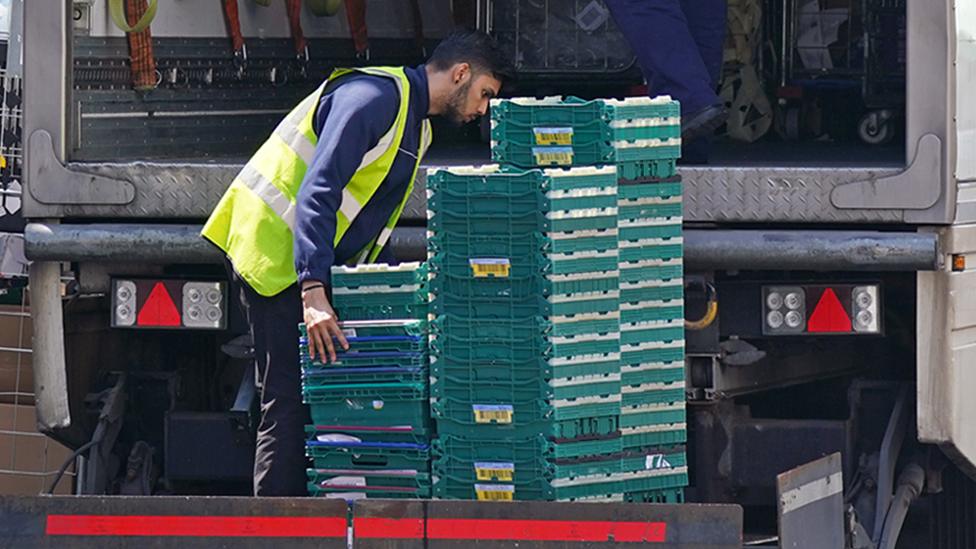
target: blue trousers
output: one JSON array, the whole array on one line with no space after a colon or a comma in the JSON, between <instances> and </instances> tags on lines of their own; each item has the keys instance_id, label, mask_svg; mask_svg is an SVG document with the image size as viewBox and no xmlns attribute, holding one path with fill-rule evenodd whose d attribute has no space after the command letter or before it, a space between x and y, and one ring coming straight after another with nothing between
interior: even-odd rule
<instances>
[{"instance_id":1,"label":"blue trousers","mask_svg":"<svg viewBox=\"0 0 976 549\"><path fill-rule=\"evenodd\" d=\"M716 90L721 74L726 26L726 0L604 0L620 30L631 46L644 73L651 96L668 95L681 102L682 115L686 115L720 102Z\"/></svg>"}]
</instances>

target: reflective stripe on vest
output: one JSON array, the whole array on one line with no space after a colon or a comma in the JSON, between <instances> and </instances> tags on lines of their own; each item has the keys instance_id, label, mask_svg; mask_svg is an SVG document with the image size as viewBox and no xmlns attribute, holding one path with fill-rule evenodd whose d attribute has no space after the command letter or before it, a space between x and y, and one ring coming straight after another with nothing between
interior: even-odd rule
<instances>
[{"instance_id":1,"label":"reflective stripe on vest","mask_svg":"<svg viewBox=\"0 0 976 549\"><path fill-rule=\"evenodd\" d=\"M238 273L259 295L270 296L279 293L297 280L293 255L296 195L314 154L318 139L314 130L314 116L322 94L328 81L297 105L279 124L269 138L244 167L213 212L201 234L226 252ZM355 71L390 78L396 83L400 97L400 105L394 122L375 147L366 153L358 169L343 190L341 203L336 215L336 231L333 245L337 245L360 212L387 176L401 144L410 102L410 84L402 68L379 67L373 68L334 71L329 81ZM386 242L409 197L409 189L384 228L360 257L375 259ZM430 143L430 125L425 119L413 177ZM412 178L407 189L414 186Z\"/></svg>"}]
</instances>

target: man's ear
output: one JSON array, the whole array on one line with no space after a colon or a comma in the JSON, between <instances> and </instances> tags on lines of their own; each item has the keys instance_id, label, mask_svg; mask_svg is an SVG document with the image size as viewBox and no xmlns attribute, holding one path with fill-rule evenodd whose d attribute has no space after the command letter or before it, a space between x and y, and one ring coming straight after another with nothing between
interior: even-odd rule
<instances>
[{"instance_id":1,"label":"man's ear","mask_svg":"<svg viewBox=\"0 0 976 549\"><path fill-rule=\"evenodd\" d=\"M452 79L453 83L458 84L462 82L467 78L470 77L471 68L468 63L458 63L453 66L452 72Z\"/></svg>"}]
</instances>

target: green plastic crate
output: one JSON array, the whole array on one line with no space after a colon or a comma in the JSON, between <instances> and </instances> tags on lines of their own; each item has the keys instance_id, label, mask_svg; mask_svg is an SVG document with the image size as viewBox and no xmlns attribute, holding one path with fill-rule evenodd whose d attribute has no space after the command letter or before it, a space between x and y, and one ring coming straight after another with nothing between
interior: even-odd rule
<instances>
[{"instance_id":1,"label":"green plastic crate","mask_svg":"<svg viewBox=\"0 0 976 549\"><path fill-rule=\"evenodd\" d=\"M576 439L593 438L605 438L606 436L619 434L620 424L620 417L618 413L602 416L592 416L569 420L554 421L549 434L553 440L562 441L571 441Z\"/></svg>"},{"instance_id":2,"label":"green plastic crate","mask_svg":"<svg viewBox=\"0 0 976 549\"><path fill-rule=\"evenodd\" d=\"M617 270L619 266L620 256L616 247L606 250L573 252L569 253L549 254L547 258L551 265L550 272L555 275L589 273L600 273Z\"/></svg>"},{"instance_id":3,"label":"green plastic crate","mask_svg":"<svg viewBox=\"0 0 976 549\"><path fill-rule=\"evenodd\" d=\"M633 180L635 178L627 178L631 181L619 181L618 186L618 200L636 200L650 198L670 198L682 196L682 183L679 176L667 179L648 181L647 179Z\"/></svg>"},{"instance_id":4,"label":"green plastic crate","mask_svg":"<svg viewBox=\"0 0 976 549\"><path fill-rule=\"evenodd\" d=\"M354 266L334 266L331 270L331 283L333 288L358 288L364 286L405 286L422 284L427 276L425 264L417 262L396 265L380 264L366 264Z\"/></svg>"},{"instance_id":5,"label":"green plastic crate","mask_svg":"<svg viewBox=\"0 0 976 549\"><path fill-rule=\"evenodd\" d=\"M683 340L685 332L684 323L680 319L626 324L621 325L620 342L623 345L631 345L649 342L669 342Z\"/></svg>"},{"instance_id":6,"label":"green plastic crate","mask_svg":"<svg viewBox=\"0 0 976 549\"><path fill-rule=\"evenodd\" d=\"M609 230L617 228L619 211L615 203L612 207L587 209L578 209L563 211L552 211L546 214L546 232L564 232Z\"/></svg>"},{"instance_id":7,"label":"green plastic crate","mask_svg":"<svg viewBox=\"0 0 976 549\"><path fill-rule=\"evenodd\" d=\"M683 206L680 196L671 198L654 198L623 200L618 200L618 219L623 220L629 220L653 218L668 218L679 224L683 223Z\"/></svg>"},{"instance_id":8,"label":"green plastic crate","mask_svg":"<svg viewBox=\"0 0 976 549\"><path fill-rule=\"evenodd\" d=\"M443 399L454 398L473 403L478 401L499 402L526 402L539 399L546 401L552 398L554 393L552 388L545 380L538 376L534 379L519 380L513 379L472 379L473 374L469 371L453 375L449 373L442 373L440 377L432 378L430 386L431 396L436 399Z\"/></svg>"},{"instance_id":9,"label":"green plastic crate","mask_svg":"<svg viewBox=\"0 0 976 549\"><path fill-rule=\"evenodd\" d=\"M684 446L673 446L629 451L606 455L600 455L582 459L569 459L553 460L551 466L554 478L570 480L581 477L594 477L598 475L610 476L622 473L649 470L660 470L687 466L687 459Z\"/></svg>"},{"instance_id":10,"label":"green plastic crate","mask_svg":"<svg viewBox=\"0 0 976 549\"><path fill-rule=\"evenodd\" d=\"M620 241L619 254L620 262L629 262L653 260L673 260L683 257L683 240L680 236L670 238L651 238L640 240L624 240Z\"/></svg>"},{"instance_id":11,"label":"green plastic crate","mask_svg":"<svg viewBox=\"0 0 976 549\"><path fill-rule=\"evenodd\" d=\"M460 482L507 482L520 481L522 476L529 478L540 476L545 477L551 476L551 467L549 461L553 453L552 443L539 435L523 439L507 440L484 440L450 436L443 436L432 441L432 471L436 477L450 477Z\"/></svg>"},{"instance_id":12,"label":"green plastic crate","mask_svg":"<svg viewBox=\"0 0 976 549\"><path fill-rule=\"evenodd\" d=\"M562 232L551 232L546 235L549 240L549 251L556 253L562 253L583 251L604 250L616 248L619 238L619 231L615 228ZM620 211L618 206L618 217Z\"/></svg>"},{"instance_id":13,"label":"green plastic crate","mask_svg":"<svg viewBox=\"0 0 976 549\"><path fill-rule=\"evenodd\" d=\"M455 479L451 477L440 477L435 482L433 489L434 497L440 499L491 501L551 501L554 497L550 484L540 477L525 482L513 483L474 483Z\"/></svg>"},{"instance_id":14,"label":"green plastic crate","mask_svg":"<svg viewBox=\"0 0 976 549\"><path fill-rule=\"evenodd\" d=\"M630 180L641 180L649 178L669 178L674 176L677 172L676 158L665 158L661 159L620 161L616 162L617 173L620 184Z\"/></svg>"},{"instance_id":15,"label":"green plastic crate","mask_svg":"<svg viewBox=\"0 0 976 549\"><path fill-rule=\"evenodd\" d=\"M638 344L621 345L621 364L631 365L670 362L684 360L684 340L673 342L645 342Z\"/></svg>"},{"instance_id":16,"label":"green plastic crate","mask_svg":"<svg viewBox=\"0 0 976 549\"><path fill-rule=\"evenodd\" d=\"M684 493L683 488L667 489L628 493L624 495L626 502L633 503L679 504L685 502Z\"/></svg>"},{"instance_id":17,"label":"green plastic crate","mask_svg":"<svg viewBox=\"0 0 976 549\"><path fill-rule=\"evenodd\" d=\"M526 438L546 431L550 428L554 412L548 401L539 399L528 402L504 402L497 400L480 399L475 400L452 397L432 399L431 408L439 436L452 435L474 438L494 440L512 438Z\"/></svg>"},{"instance_id":18,"label":"green plastic crate","mask_svg":"<svg viewBox=\"0 0 976 549\"><path fill-rule=\"evenodd\" d=\"M430 304L430 312L438 316L447 315L463 318L478 319L487 322L533 317L551 317L551 304L544 297L536 296L508 299L503 299L492 297L476 297L464 298L444 293L434 295Z\"/></svg>"},{"instance_id":19,"label":"green plastic crate","mask_svg":"<svg viewBox=\"0 0 976 549\"><path fill-rule=\"evenodd\" d=\"M685 384L683 378L682 380L669 383L651 383L635 385L626 385L622 387L622 407L624 408L643 405L672 403L678 401L683 401L685 397Z\"/></svg>"},{"instance_id":20,"label":"green plastic crate","mask_svg":"<svg viewBox=\"0 0 976 549\"><path fill-rule=\"evenodd\" d=\"M610 394L608 395L592 396L552 400L553 416L556 420L574 420L591 417L618 415L622 404L622 394Z\"/></svg>"},{"instance_id":21,"label":"green plastic crate","mask_svg":"<svg viewBox=\"0 0 976 549\"><path fill-rule=\"evenodd\" d=\"M671 300L632 302L622 301L620 307L620 318L621 324L637 323L642 322L680 319L684 318L683 300L673 299Z\"/></svg>"},{"instance_id":22,"label":"green plastic crate","mask_svg":"<svg viewBox=\"0 0 976 549\"><path fill-rule=\"evenodd\" d=\"M526 325L521 332L513 331L508 335L494 333L490 336L480 336L472 334L477 330L465 330L471 323L451 315L439 317L449 322L445 324L446 328L440 333L431 337L430 345L432 353L441 358L449 358L454 361L463 363L488 362L522 363L549 356L552 351L552 344L534 324ZM453 324L462 329L451 330Z\"/></svg>"},{"instance_id":23,"label":"green plastic crate","mask_svg":"<svg viewBox=\"0 0 976 549\"><path fill-rule=\"evenodd\" d=\"M614 352L596 355L580 355L571 357L551 358L547 363L551 371L552 376L561 378L619 373L620 369L620 352Z\"/></svg>"},{"instance_id":24,"label":"green plastic crate","mask_svg":"<svg viewBox=\"0 0 976 549\"><path fill-rule=\"evenodd\" d=\"M549 383L552 388L552 398L559 400L585 397L621 394L621 376L618 372L603 375L581 376L570 378L554 378Z\"/></svg>"},{"instance_id":25,"label":"green plastic crate","mask_svg":"<svg viewBox=\"0 0 976 549\"><path fill-rule=\"evenodd\" d=\"M386 442L409 443L421 445L429 444L430 434L430 429L415 429L410 426L378 427L364 426L345 426L313 424L305 426L306 441L314 441L318 435L333 435L338 434L365 442Z\"/></svg>"},{"instance_id":26,"label":"green plastic crate","mask_svg":"<svg viewBox=\"0 0 976 549\"><path fill-rule=\"evenodd\" d=\"M553 447L553 451L554 459L569 459L618 453L624 450L621 437L618 431L611 434L601 437L590 437L575 439L565 439L556 441Z\"/></svg>"},{"instance_id":27,"label":"green plastic crate","mask_svg":"<svg viewBox=\"0 0 976 549\"><path fill-rule=\"evenodd\" d=\"M568 336L595 333L606 333L619 331L620 321L620 314L618 310L603 312L599 312L583 315L575 315L570 321L560 321L551 318L549 332L553 337Z\"/></svg>"},{"instance_id":28,"label":"green plastic crate","mask_svg":"<svg viewBox=\"0 0 976 549\"><path fill-rule=\"evenodd\" d=\"M621 435L622 443L625 449L629 449L679 444L684 444L687 440L687 435L686 424L682 424L668 425L621 428Z\"/></svg>"},{"instance_id":29,"label":"green plastic crate","mask_svg":"<svg viewBox=\"0 0 976 549\"><path fill-rule=\"evenodd\" d=\"M430 469L430 451L429 446L421 444L374 442L332 442L308 441L306 445L306 455L313 459L314 467L320 469L402 470L414 470L424 474Z\"/></svg>"},{"instance_id":30,"label":"green plastic crate","mask_svg":"<svg viewBox=\"0 0 976 549\"><path fill-rule=\"evenodd\" d=\"M307 386L302 389L304 401L310 405L312 421L316 424L337 425L385 426L409 426L419 429L426 428L429 423L429 413L427 409L427 389L424 383L367 383L358 385L342 384Z\"/></svg>"},{"instance_id":31,"label":"green plastic crate","mask_svg":"<svg viewBox=\"0 0 976 549\"><path fill-rule=\"evenodd\" d=\"M391 383L424 383L429 376L428 368L405 368L393 365L388 367L356 368L344 368L332 367L303 369L302 376L302 386L309 388L324 385L376 383L382 384Z\"/></svg>"},{"instance_id":32,"label":"green plastic crate","mask_svg":"<svg viewBox=\"0 0 976 549\"><path fill-rule=\"evenodd\" d=\"M593 272L561 274L550 274L547 278L550 294L559 295L614 291L618 289L620 284L619 271L615 270Z\"/></svg>"},{"instance_id":33,"label":"green plastic crate","mask_svg":"<svg viewBox=\"0 0 976 549\"><path fill-rule=\"evenodd\" d=\"M685 424L686 420L686 410L684 401L659 404L624 406L621 411L620 423L622 429L661 425Z\"/></svg>"},{"instance_id":34,"label":"green plastic crate","mask_svg":"<svg viewBox=\"0 0 976 549\"><path fill-rule=\"evenodd\" d=\"M621 371L621 383L627 385L637 385L655 383L670 383L685 380L684 364L670 363L668 368L650 368L639 366L622 366Z\"/></svg>"},{"instance_id":35,"label":"green plastic crate","mask_svg":"<svg viewBox=\"0 0 976 549\"><path fill-rule=\"evenodd\" d=\"M617 187L615 181L612 186L597 188L590 188L559 190L551 190L547 193L548 209L554 211L563 211L583 209L597 209L614 208L618 207Z\"/></svg>"},{"instance_id":36,"label":"green plastic crate","mask_svg":"<svg viewBox=\"0 0 976 549\"><path fill-rule=\"evenodd\" d=\"M629 242L660 239L662 245L670 245L669 239L682 237L682 223L681 218L669 217L659 218L621 219L618 226L620 240Z\"/></svg>"},{"instance_id":37,"label":"green plastic crate","mask_svg":"<svg viewBox=\"0 0 976 549\"><path fill-rule=\"evenodd\" d=\"M621 335L618 331L606 333L596 333L567 336L554 336L549 339L551 353L551 357L570 357L582 355L606 354L616 352L620 350Z\"/></svg>"},{"instance_id":38,"label":"green plastic crate","mask_svg":"<svg viewBox=\"0 0 976 549\"><path fill-rule=\"evenodd\" d=\"M672 279L667 281L653 280L635 283L621 283L620 292L620 299L622 303L656 302L674 300L682 300L684 296L684 288L682 279Z\"/></svg>"},{"instance_id":39,"label":"green plastic crate","mask_svg":"<svg viewBox=\"0 0 976 549\"><path fill-rule=\"evenodd\" d=\"M402 473L395 471L367 471L343 469L307 469L306 474L308 481L309 496L318 497L333 497L339 494L364 494L366 498L398 499L402 498L417 499L431 497L431 479L428 473Z\"/></svg>"},{"instance_id":40,"label":"green plastic crate","mask_svg":"<svg viewBox=\"0 0 976 549\"><path fill-rule=\"evenodd\" d=\"M684 270L683 261L680 257L662 260L658 259L627 261L622 260L619 264L620 272L620 281L622 285L654 280L663 280L682 279Z\"/></svg>"},{"instance_id":41,"label":"green plastic crate","mask_svg":"<svg viewBox=\"0 0 976 549\"><path fill-rule=\"evenodd\" d=\"M430 377L437 379L443 379L447 376L452 376L455 383L489 383L502 381L507 382L520 382L551 378L553 370L546 359L540 357L522 362L491 361L473 362L458 360L446 356L442 357L434 355L432 359Z\"/></svg>"},{"instance_id":42,"label":"green plastic crate","mask_svg":"<svg viewBox=\"0 0 976 549\"><path fill-rule=\"evenodd\" d=\"M680 104L667 97L648 98L640 97L621 99L604 99L586 100L573 96L563 97L498 99L492 101L491 108L493 127L497 129L502 124L516 124L527 127L549 127L568 126L573 128L597 122L603 122L609 126L612 121L619 120L646 119L664 119L659 124L680 125Z\"/></svg>"},{"instance_id":43,"label":"green plastic crate","mask_svg":"<svg viewBox=\"0 0 976 549\"><path fill-rule=\"evenodd\" d=\"M426 352L410 351L406 352L396 351L359 351L350 349L349 351L338 351L336 355L336 362L323 363L319 357L312 359L304 343L299 350L300 364L303 369L330 368L332 367L343 368L387 367L394 366L409 368L425 368L428 364L428 358Z\"/></svg>"},{"instance_id":44,"label":"green plastic crate","mask_svg":"<svg viewBox=\"0 0 976 549\"><path fill-rule=\"evenodd\" d=\"M390 307L400 307L413 306L426 303L428 299L427 288L423 285L415 285L394 287L388 286L364 286L357 288L334 288L332 298L336 309L349 308Z\"/></svg>"}]
</instances>

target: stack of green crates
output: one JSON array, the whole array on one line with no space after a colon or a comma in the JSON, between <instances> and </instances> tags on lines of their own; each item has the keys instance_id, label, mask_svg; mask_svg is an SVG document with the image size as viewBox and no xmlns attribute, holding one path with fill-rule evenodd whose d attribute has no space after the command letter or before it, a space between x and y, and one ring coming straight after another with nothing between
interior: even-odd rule
<instances>
[{"instance_id":1,"label":"stack of green crates","mask_svg":"<svg viewBox=\"0 0 976 549\"><path fill-rule=\"evenodd\" d=\"M431 312L436 316L431 331L431 395L441 451L433 463L435 497L492 500L523 499L583 499L610 495L612 481L580 488L574 479L555 479L547 469L554 459L574 462L622 453L619 427L621 402L616 172L612 167L538 170L505 169L493 165L436 170L428 173ZM511 453L513 442L539 436L539 446L517 447L529 457ZM499 473L489 478L482 471L484 463L497 464ZM459 445L472 450L467 453L451 450Z\"/></svg>"},{"instance_id":2,"label":"stack of green crates","mask_svg":"<svg viewBox=\"0 0 976 549\"><path fill-rule=\"evenodd\" d=\"M347 352L337 348L337 362L325 363L309 358L306 327L300 326L303 400L310 405L312 424L307 427L306 451L315 466L307 471L309 493L314 496L354 499L361 498L423 498L431 496L430 460L429 369L428 353L426 269L417 262L393 266L382 264L334 268L332 274L333 302L349 345Z\"/></svg>"},{"instance_id":3,"label":"stack of green crates","mask_svg":"<svg viewBox=\"0 0 976 549\"><path fill-rule=\"evenodd\" d=\"M623 406L621 424L625 449L686 443L685 398L681 183L678 177L620 181L619 198L621 297L621 369L623 388Z\"/></svg>"},{"instance_id":4,"label":"stack of green crates","mask_svg":"<svg viewBox=\"0 0 976 549\"><path fill-rule=\"evenodd\" d=\"M669 177L675 173L675 163L680 154L680 106L665 96L656 98L605 99L586 101L576 98L551 97L542 99L518 98L507 100L493 100L491 107L492 160L523 167L615 165L621 178L630 179Z\"/></svg>"},{"instance_id":5,"label":"stack of green crates","mask_svg":"<svg viewBox=\"0 0 976 549\"><path fill-rule=\"evenodd\" d=\"M524 167L551 166L615 165L618 178L618 262L620 306L617 318L620 333L619 366L622 388L620 424L621 450L626 456L647 456L647 466L625 472L655 478L649 485L633 478L619 485L624 498L630 501L680 502L687 477L683 445L686 441L684 378L684 343L681 184L676 174L676 161L680 154L680 106L668 97L586 101L575 98L516 99L495 101L492 105L492 160ZM650 456L666 456L667 467L650 467L662 461ZM624 470L636 463L633 458L622 460Z\"/></svg>"}]
</instances>

